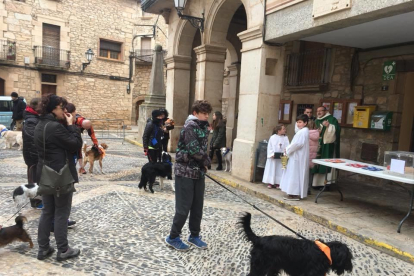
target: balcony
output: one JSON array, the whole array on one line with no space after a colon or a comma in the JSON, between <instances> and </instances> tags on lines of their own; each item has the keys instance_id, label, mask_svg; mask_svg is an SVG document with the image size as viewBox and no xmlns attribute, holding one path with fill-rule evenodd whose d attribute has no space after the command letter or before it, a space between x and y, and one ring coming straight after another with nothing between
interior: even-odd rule
<instances>
[{"instance_id":1,"label":"balcony","mask_svg":"<svg viewBox=\"0 0 414 276\"><path fill-rule=\"evenodd\" d=\"M40 67L51 67L63 69L68 69L70 66L70 51L63 50L47 46L34 46L35 64Z\"/></svg>"},{"instance_id":2,"label":"balcony","mask_svg":"<svg viewBox=\"0 0 414 276\"><path fill-rule=\"evenodd\" d=\"M15 42L8 40L0 39L0 61L10 61L12 62L16 60L16 42Z\"/></svg>"},{"instance_id":3,"label":"balcony","mask_svg":"<svg viewBox=\"0 0 414 276\"><path fill-rule=\"evenodd\" d=\"M151 63L152 65L154 50L148 49L138 49L140 50L135 50L135 55L136 63L141 64L139 63L144 63L148 64ZM163 50L162 53L163 51L164 59L168 51Z\"/></svg>"},{"instance_id":4,"label":"balcony","mask_svg":"<svg viewBox=\"0 0 414 276\"><path fill-rule=\"evenodd\" d=\"M314 50L297 53L292 53L287 56L286 67L286 85L288 89L295 90L307 90L312 91L323 90L328 87L329 79L329 66L331 53L331 49L326 48L324 49Z\"/></svg>"}]
</instances>

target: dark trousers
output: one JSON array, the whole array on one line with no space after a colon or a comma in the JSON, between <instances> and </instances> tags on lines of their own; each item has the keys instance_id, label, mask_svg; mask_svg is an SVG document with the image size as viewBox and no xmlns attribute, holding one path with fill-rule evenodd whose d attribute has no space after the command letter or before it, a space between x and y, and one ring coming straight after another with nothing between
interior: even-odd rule
<instances>
[{"instance_id":1,"label":"dark trousers","mask_svg":"<svg viewBox=\"0 0 414 276\"><path fill-rule=\"evenodd\" d=\"M147 156L150 163L162 162L161 161L161 149L148 149L148 153Z\"/></svg>"},{"instance_id":2,"label":"dark trousers","mask_svg":"<svg viewBox=\"0 0 414 276\"><path fill-rule=\"evenodd\" d=\"M215 152L216 155L218 164L218 167L222 167L222 157L220 149L214 149L214 148L210 150L210 159L212 160Z\"/></svg>"},{"instance_id":3,"label":"dark trousers","mask_svg":"<svg viewBox=\"0 0 414 276\"><path fill-rule=\"evenodd\" d=\"M39 223L38 230L38 239L39 249L44 251L49 248L50 238L49 239L53 220L54 220L54 234L58 251L63 252L67 250L68 246L67 233L68 219L71 211L72 199L73 193L69 193L65 194L62 194L58 197L54 195L44 195L42 198L44 207L43 208Z\"/></svg>"},{"instance_id":4,"label":"dark trousers","mask_svg":"<svg viewBox=\"0 0 414 276\"><path fill-rule=\"evenodd\" d=\"M189 228L192 236L195 237L199 236L203 210L205 183L205 178L195 179L177 176L175 176L175 198L176 204L175 208L176 210L170 234L170 238L173 239L179 236L190 212L189 224Z\"/></svg>"},{"instance_id":5,"label":"dark trousers","mask_svg":"<svg viewBox=\"0 0 414 276\"><path fill-rule=\"evenodd\" d=\"M161 140L162 146L162 151L168 152L167 150L168 146L169 138L165 138Z\"/></svg>"}]
</instances>

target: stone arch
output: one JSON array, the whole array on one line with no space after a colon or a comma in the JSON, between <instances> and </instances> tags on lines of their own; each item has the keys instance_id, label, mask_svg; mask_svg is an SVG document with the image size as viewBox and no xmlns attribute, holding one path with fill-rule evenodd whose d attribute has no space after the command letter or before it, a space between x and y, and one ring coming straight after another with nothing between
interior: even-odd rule
<instances>
[{"instance_id":1,"label":"stone arch","mask_svg":"<svg viewBox=\"0 0 414 276\"><path fill-rule=\"evenodd\" d=\"M180 20L178 24L177 29L174 46L175 45L174 53L177 55L184 56L191 56L193 42L196 32L200 30L193 27L188 21L184 20Z\"/></svg>"},{"instance_id":2,"label":"stone arch","mask_svg":"<svg viewBox=\"0 0 414 276\"><path fill-rule=\"evenodd\" d=\"M204 35L205 39L205 44L221 45L224 46L230 23L234 14L241 5L245 6L247 21L247 26L249 27L250 18L249 13L248 4L249 0L216 0L211 7L206 18L207 18L205 29L206 30Z\"/></svg>"}]
</instances>

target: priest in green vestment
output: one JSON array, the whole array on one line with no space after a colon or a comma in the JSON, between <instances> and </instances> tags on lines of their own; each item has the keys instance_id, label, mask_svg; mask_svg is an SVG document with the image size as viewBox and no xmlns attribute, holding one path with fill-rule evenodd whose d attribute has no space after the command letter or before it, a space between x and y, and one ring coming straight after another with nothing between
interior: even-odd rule
<instances>
[{"instance_id":1,"label":"priest in green vestment","mask_svg":"<svg viewBox=\"0 0 414 276\"><path fill-rule=\"evenodd\" d=\"M319 130L320 134L319 141L319 147L317 157L319 159L340 158L340 128L339 124L337 120L334 116L329 113L326 107L320 106L317 110L317 118L315 121L316 125ZM319 165L315 165L311 172L314 176L312 186L323 186L325 181L325 176L326 172L331 173L331 168L325 166ZM328 180L332 179L332 176L328 176ZM324 134L328 131L327 135Z\"/></svg>"}]
</instances>

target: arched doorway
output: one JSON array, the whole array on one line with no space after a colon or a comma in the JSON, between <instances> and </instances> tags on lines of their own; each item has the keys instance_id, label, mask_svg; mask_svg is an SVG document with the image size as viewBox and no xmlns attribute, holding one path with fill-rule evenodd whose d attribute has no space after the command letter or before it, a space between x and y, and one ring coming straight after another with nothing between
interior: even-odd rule
<instances>
[{"instance_id":1,"label":"arched doorway","mask_svg":"<svg viewBox=\"0 0 414 276\"><path fill-rule=\"evenodd\" d=\"M0 79L0 96L4 96L5 94L5 80L1 78Z\"/></svg>"}]
</instances>

